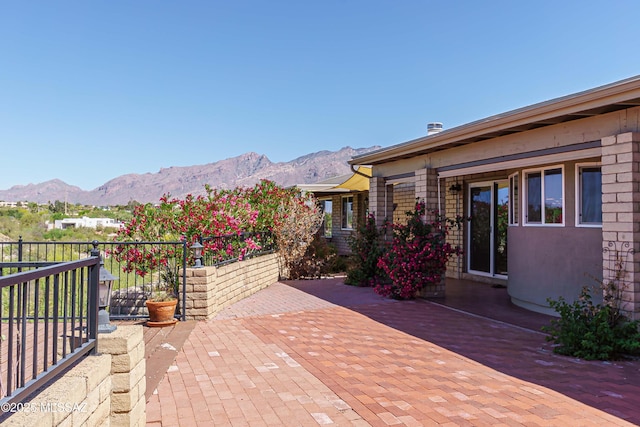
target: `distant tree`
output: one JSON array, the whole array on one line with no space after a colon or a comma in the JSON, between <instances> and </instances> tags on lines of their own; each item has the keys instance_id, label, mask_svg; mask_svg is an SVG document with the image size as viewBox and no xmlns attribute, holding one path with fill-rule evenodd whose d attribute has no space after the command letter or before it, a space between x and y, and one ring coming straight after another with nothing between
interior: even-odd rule
<instances>
[{"instance_id":1,"label":"distant tree","mask_svg":"<svg viewBox=\"0 0 640 427\"><path fill-rule=\"evenodd\" d=\"M133 210L137 207L135 206L141 205L141 203L135 200L130 200L126 206L129 211L133 212Z\"/></svg>"},{"instance_id":2,"label":"distant tree","mask_svg":"<svg viewBox=\"0 0 640 427\"><path fill-rule=\"evenodd\" d=\"M39 210L39 206L37 203L33 202L28 202L27 206L28 206L29 211L32 213L37 213Z\"/></svg>"},{"instance_id":3,"label":"distant tree","mask_svg":"<svg viewBox=\"0 0 640 427\"><path fill-rule=\"evenodd\" d=\"M53 213L65 213L65 203L58 200L54 202L49 204L49 211Z\"/></svg>"}]
</instances>

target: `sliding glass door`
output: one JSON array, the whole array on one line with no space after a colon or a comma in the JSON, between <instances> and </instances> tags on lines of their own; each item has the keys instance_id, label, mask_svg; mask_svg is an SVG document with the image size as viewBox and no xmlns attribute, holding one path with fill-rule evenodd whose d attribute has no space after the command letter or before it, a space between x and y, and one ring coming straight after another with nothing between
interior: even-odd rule
<instances>
[{"instance_id":1,"label":"sliding glass door","mask_svg":"<svg viewBox=\"0 0 640 427\"><path fill-rule=\"evenodd\" d=\"M468 238L468 270L472 273L495 276L507 276L507 238L508 216L508 180L502 180L469 184L469 210L470 222Z\"/></svg>"}]
</instances>

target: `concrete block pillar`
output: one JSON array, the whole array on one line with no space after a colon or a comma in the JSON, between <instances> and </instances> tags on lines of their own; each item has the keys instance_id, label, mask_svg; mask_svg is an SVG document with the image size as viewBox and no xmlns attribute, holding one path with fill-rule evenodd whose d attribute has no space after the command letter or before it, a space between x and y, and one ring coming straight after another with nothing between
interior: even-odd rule
<instances>
[{"instance_id":1,"label":"concrete block pillar","mask_svg":"<svg viewBox=\"0 0 640 427\"><path fill-rule=\"evenodd\" d=\"M629 132L602 139L602 199L603 221L602 227L603 245L603 282L613 281L622 287L621 308L635 319L640 318L640 289L637 284L640 279L640 132Z\"/></svg>"},{"instance_id":2,"label":"concrete block pillar","mask_svg":"<svg viewBox=\"0 0 640 427\"><path fill-rule=\"evenodd\" d=\"M115 331L109 334L100 334L98 340L98 351L103 354L111 354L111 403L110 426L123 426L142 427L146 425L146 411L145 407L146 377L145 348L142 325L119 325Z\"/></svg>"},{"instance_id":3,"label":"concrete block pillar","mask_svg":"<svg viewBox=\"0 0 640 427\"><path fill-rule=\"evenodd\" d=\"M374 215L377 227L380 227L384 224L385 220L392 218L393 210L393 186L388 186L387 188L384 178L380 177L370 177L369 200L369 213Z\"/></svg>"},{"instance_id":4,"label":"concrete block pillar","mask_svg":"<svg viewBox=\"0 0 640 427\"><path fill-rule=\"evenodd\" d=\"M444 205L439 203L438 194L438 186L437 171L434 169L427 168L423 169L415 170L415 197L420 200L425 201L427 212L427 220L434 220L434 215L432 214L440 209L444 209Z\"/></svg>"},{"instance_id":5,"label":"concrete block pillar","mask_svg":"<svg viewBox=\"0 0 640 427\"><path fill-rule=\"evenodd\" d=\"M200 268L188 268L186 271L187 280L186 281L186 300L184 306L187 320L207 320L214 316L218 309L218 305L216 289L217 268L212 266L207 266Z\"/></svg>"}]
</instances>

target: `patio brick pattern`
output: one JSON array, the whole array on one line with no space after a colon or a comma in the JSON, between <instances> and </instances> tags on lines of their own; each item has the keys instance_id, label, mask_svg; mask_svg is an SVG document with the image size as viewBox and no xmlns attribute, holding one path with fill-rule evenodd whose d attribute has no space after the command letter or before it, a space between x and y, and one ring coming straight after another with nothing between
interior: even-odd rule
<instances>
[{"instance_id":1,"label":"patio brick pattern","mask_svg":"<svg viewBox=\"0 0 640 427\"><path fill-rule=\"evenodd\" d=\"M370 289L347 287L335 279L275 284L222 311L215 319L197 324L147 404L147 426L297 426L320 425L384 426L388 425L503 426L633 425L640 422L640 362L609 363L580 361L552 354L544 334L527 328L470 314L425 300L399 302L378 297Z\"/></svg>"}]
</instances>

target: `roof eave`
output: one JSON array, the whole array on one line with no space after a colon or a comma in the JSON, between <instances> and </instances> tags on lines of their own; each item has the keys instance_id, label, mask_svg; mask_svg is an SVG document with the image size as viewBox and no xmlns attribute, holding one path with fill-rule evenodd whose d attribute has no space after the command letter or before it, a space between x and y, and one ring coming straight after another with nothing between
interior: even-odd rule
<instances>
[{"instance_id":1,"label":"roof eave","mask_svg":"<svg viewBox=\"0 0 640 427\"><path fill-rule=\"evenodd\" d=\"M409 157L419 152L438 150L461 141L520 126L552 119L565 115L576 114L580 112L640 97L640 75L625 80L574 94L554 99L489 117L440 132L433 135L426 136L352 158L349 163L353 165L374 164L384 163L398 158Z\"/></svg>"}]
</instances>

